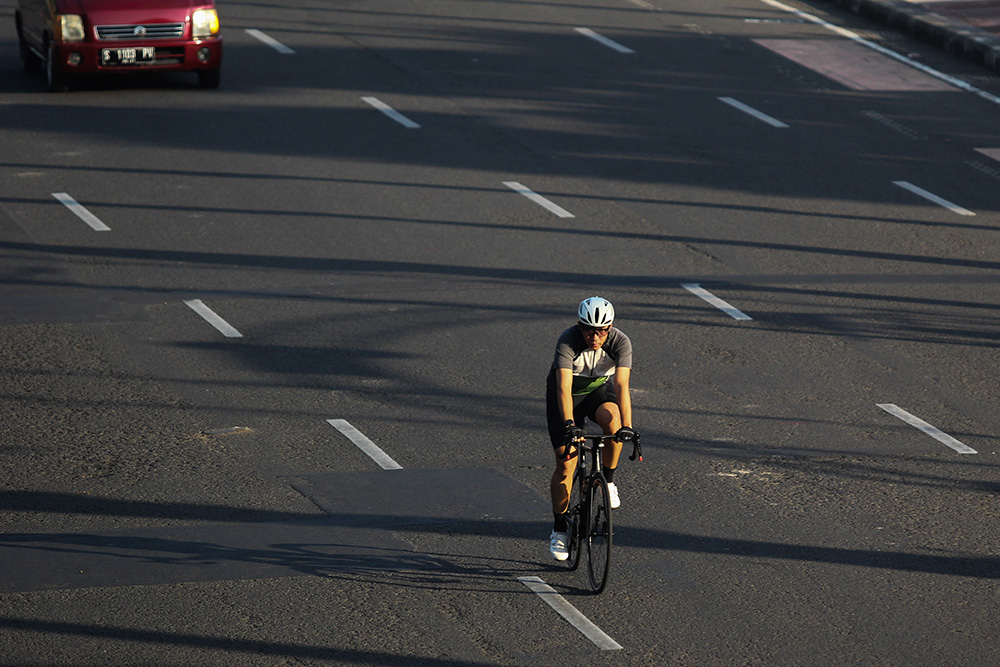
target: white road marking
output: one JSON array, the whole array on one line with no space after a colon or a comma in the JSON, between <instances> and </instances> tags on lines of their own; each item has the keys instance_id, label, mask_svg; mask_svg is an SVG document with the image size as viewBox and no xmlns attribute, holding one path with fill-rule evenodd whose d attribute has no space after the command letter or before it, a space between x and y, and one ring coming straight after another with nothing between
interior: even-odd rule
<instances>
[{"instance_id":1,"label":"white road marking","mask_svg":"<svg viewBox=\"0 0 1000 667\"><path fill-rule=\"evenodd\" d=\"M347 421L342 419L329 419L326 421L346 437L366 454L384 470L391 470L402 469L402 466L397 463L373 442Z\"/></svg>"},{"instance_id":2,"label":"white road marking","mask_svg":"<svg viewBox=\"0 0 1000 667\"><path fill-rule=\"evenodd\" d=\"M110 231L110 228L67 193L52 193L53 197L65 206L78 217L96 231Z\"/></svg>"},{"instance_id":3,"label":"white road marking","mask_svg":"<svg viewBox=\"0 0 1000 667\"><path fill-rule=\"evenodd\" d=\"M993 179L1000 180L1000 170L974 160L969 161L964 161L964 163L983 174L988 176Z\"/></svg>"},{"instance_id":4,"label":"white road marking","mask_svg":"<svg viewBox=\"0 0 1000 667\"><path fill-rule=\"evenodd\" d=\"M245 29L246 33L283 54L295 54L294 50L271 37L260 31L255 29Z\"/></svg>"},{"instance_id":5,"label":"white road marking","mask_svg":"<svg viewBox=\"0 0 1000 667\"><path fill-rule=\"evenodd\" d=\"M878 44L865 39L853 32L830 23L820 18L789 6L776 0L759 0L763 3L781 10L792 13L808 21L821 26L839 35L896 60L967 92L974 94L989 102L1000 105L1000 97L979 89L962 80L943 73L923 64L906 57Z\"/></svg>"},{"instance_id":6,"label":"white road marking","mask_svg":"<svg viewBox=\"0 0 1000 667\"><path fill-rule=\"evenodd\" d=\"M226 337L235 338L239 338L243 337L241 333L229 324L199 299L187 300L183 302L198 314Z\"/></svg>"},{"instance_id":7,"label":"white road marking","mask_svg":"<svg viewBox=\"0 0 1000 667\"><path fill-rule=\"evenodd\" d=\"M719 100L764 122L776 128L780 129L790 127L788 125L731 97L718 97Z\"/></svg>"},{"instance_id":8,"label":"white road marking","mask_svg":"<svg viewBox=\"0 0 1000 667\"><path fill-rule=\"evenodd\" d=\"M908 182L904 181L893 181L894 185L909 191L921 197L948 209L960 215L969 216L974 216L975 213L953 203Z\"/></svg>"},{"instance_id":9,"label":"white road marking","mask_svg":"<svg viewBox=\"0 0 1000 667\"><path fill-rule=\"evenodd\" d=\"M600 629L541 579L534 576L525 576L518 579L592 642L603 650L620 650L624 648Z\"/></svg>"},{"instance_id":10,"label":"white road marking","mask_svg":"<svg viewBox=\"0 0 1000 667\"><path fill-rule=\"evenodd\" d=\"M362 97L363 102L364 101L396 122L410 129L414 129L421 128L419 124L411 120L377 98L373 97Z\"/></svg>"},{"instance_id":11,"label":"white road marking","mask_svg":"<svg viewBox=\"0 0 1000 667\"><path fill-rule=\"evenodd\" d=\"M510 181L503 184L553 213L560 218L574 218L574 215L550 201L544 197L534 192L520 183Z\"/></svg>"},{"instance_id":12,"label":"white road marking","mask_svg":"<svg viewBox=\"0 0 1000 667\"><path fill-rule=\"evenodd\" d=\"M573 29L580 34L589 38L622 54L635 54L633 50L597 33L591 29L578 27Z\"/></svg>"},{"instance_id":13,"label":"white road marking","mask_svg":"<svg viewBox=\"0 0 1000 667\"><path fill-rule=\"evenodd\" d=\"M736 320L752 320L752 318L729 304L725 301L715 296L700 286L700 284L692 283L687 283L680 285L685 289L714 306L718 308Z\"/></svg>"},{"instance_id":14,"label":"white road marking","mask_svg":"<svg viewBox=\"0 0 1000 667\"><path fill-rule=\"evenodd\" d=\"M976 151L981 153L995 160L1000 161L1000 149L996 148L975 148Z\"/></svg>"},{"instance_id":15,"label":"white road marking","mask_svg":"<svg viewBox=\"0 0 1000 667\"><path fill-rule=\"evenodd\" d=\"M920 139L919 133L914 130L896 122L889 118L875 111L867 110L860 113L911 139Z\"/></svg>"},{"instance_id":16,"label":"white road marking","mask_svg":"<svg viewBox=\"0 0 1000 667\"><path fill-rule=\"evenodd\" d=\"M977 451L908 412L893 404L877 404L877 406L892 415L900 419L946 445L961 454L977 454Z\"/></svg>"}]
</instances>

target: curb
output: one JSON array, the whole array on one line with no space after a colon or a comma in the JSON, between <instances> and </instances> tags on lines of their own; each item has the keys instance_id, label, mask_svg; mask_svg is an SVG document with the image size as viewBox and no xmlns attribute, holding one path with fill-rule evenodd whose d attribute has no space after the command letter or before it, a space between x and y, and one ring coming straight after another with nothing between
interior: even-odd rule
<instances>
[{"instance_id":1,"label":"curb","mask_svg":"<svg viewBox=\"0 0 1000 667\"><path fill-rule=\"evenodd\" d=\"M881 22L891 28L907 33L957 55L973 61L1000 73L1000 36L962 22L944 17L914 3L895 0L824 0L852 12Z\"/></svg>"}]
</instances>

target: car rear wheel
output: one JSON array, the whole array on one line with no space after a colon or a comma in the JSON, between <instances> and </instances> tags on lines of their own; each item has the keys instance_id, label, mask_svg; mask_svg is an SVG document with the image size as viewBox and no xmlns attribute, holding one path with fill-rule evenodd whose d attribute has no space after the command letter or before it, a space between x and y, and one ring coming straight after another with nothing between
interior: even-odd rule
<instances>
[{"instance_id":1,"label":"car rear wheel","mask_svg":"<svg viewBox=\"0 0 1000 667\"><path fill-rule=\"evenodd\" d=\"M46 42L46 51L47 55L45 68L48 87L49 92L64 92L69 90L68 76L61 71L56 61L56 50L50 42Z\"/></svg>"},{"instance_id":2,"label":"car rear wheel","mask_svg":"<svg viewBox=\"0 0 1000 667\"><path fill-rule=\"evenodd\" d=\"M199 70L197 73L199 86L203 88L218 88L220 84L220 69L214 69L210 70Z\"/></svg>"}]
</instances>

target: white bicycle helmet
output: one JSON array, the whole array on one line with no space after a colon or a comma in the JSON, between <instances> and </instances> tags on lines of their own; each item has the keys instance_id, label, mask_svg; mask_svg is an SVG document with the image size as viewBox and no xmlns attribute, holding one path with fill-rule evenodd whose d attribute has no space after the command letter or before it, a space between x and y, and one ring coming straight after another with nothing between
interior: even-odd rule
<instances>
[{"instance_id":1,"label":"white bicycle helmet","mask_svg":"<svg viewBox=\"0 0 1000 667\"><path fill-rule=\"evenodd\" d=\"M610 326L614 319L614 309L611 303L602 297L596 296L583 300L579 305L578 311L579 321L583 324L587 326L599 328Z\"/></svg>"}]
</instances>

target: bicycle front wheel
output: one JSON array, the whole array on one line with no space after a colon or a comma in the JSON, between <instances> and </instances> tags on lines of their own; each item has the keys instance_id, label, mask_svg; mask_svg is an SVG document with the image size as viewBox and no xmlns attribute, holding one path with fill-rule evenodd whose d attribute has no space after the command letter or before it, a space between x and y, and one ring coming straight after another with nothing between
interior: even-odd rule
<instances>
[{"instance_id":1,"label":"bicycle front wheel","mask_svg":"<svg viewBox=\"0 0 1000 667\"><path fill-rule=\"evenodd\" d=\"M569 570L576 570L579 564L586 528L582 514L580 493L577 489L580 485L574 480L571 489L571 495L569 501L570 510L567 515L568 529L568 541L569 557L566 563Z\"/></svg>"},{"instance_id":2,"label":"bicycle front wheel","mask_svg":"<svg viewBox=\"0 0 1000 667\"><path fill-rule=\"evenodd\" d=\"M612 525L610 501L608 495L608 485L602 476L593 478L589 484L587 510L585 518L589 576L591 585L595 593L601 593L606 585L611 563L612 533Z\"/></svg>"}]
</instances>

